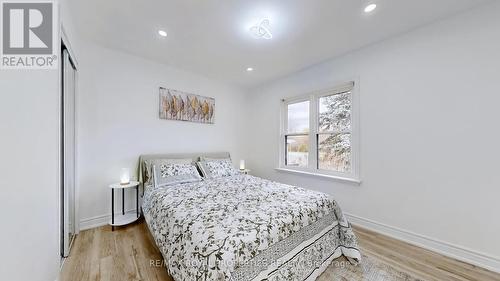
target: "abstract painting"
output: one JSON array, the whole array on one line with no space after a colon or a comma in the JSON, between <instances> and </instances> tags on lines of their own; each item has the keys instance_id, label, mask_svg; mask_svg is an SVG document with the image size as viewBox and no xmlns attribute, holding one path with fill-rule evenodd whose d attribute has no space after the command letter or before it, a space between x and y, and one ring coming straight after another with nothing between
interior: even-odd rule
<instances>
[{"instance_id":1,"label":"abstract painting","mask_svg":"<svg viewBox=\"0 0 500 281\"><path fill-rule=\"evenodd\" d=\"M187 93L181 91L160 87L159 92L159 115L160 119L176 120L213 124L214 122L215 99Z\"/></svg>"}]
</instances>

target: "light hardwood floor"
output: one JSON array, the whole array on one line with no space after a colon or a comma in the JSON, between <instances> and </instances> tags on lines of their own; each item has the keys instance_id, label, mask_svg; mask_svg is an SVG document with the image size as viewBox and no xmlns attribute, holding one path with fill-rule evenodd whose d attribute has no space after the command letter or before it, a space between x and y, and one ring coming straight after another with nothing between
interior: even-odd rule
<instances>
[{"instance_id":1,"label":"light hardwood floor","mask_svg":"<svg viewBox=\"0 0 500 281\"><path fill-rule=\"evenodd\" d=\"M70 255L65 261L59 280L63 281L112 280L120 281L131 280L172 281L163 265L161 255L154 242L144 221L142 220L126 227L116 228L113 233L110 226L106 226L81 232L76 239ZM355 231L358 236L361 250L364 254L378 259L400 271L424 280L479 280L483 281L500 280L500 275L435 253L356 226ZM366 280L360 276L360 280Z\"/></svg>"},{"instance_id":2,"label":"light hardwood floor","mask_svg":"<svg viewBox=\"0 0 500 281\"><path fill-rule=\"evenodd\" d=\"M385 262L395 268L410 275L425 280L482 280L480 281L500 280L500 274L495 273L479 267L456 260L422 248L358 227L354 227L357 235L361 250L363 254L377 258Z\"/></svg>"}]
</instances>

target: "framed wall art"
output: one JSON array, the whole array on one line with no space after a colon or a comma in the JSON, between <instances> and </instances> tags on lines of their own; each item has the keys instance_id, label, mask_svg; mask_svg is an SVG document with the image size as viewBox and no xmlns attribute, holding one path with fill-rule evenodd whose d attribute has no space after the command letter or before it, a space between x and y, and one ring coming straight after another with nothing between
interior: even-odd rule
<instances>
[{"instance_id":1,"label":"framed wall art","mask_svg":"<svg viewBox=\"0 0 500 281\"><path fill-rule=\"evenodd\" d=\"M215 99L213 98L187 93L181 91L159 87L159 115L160 119L174 120L214 124Z\"/></svg>"}]
</instances>

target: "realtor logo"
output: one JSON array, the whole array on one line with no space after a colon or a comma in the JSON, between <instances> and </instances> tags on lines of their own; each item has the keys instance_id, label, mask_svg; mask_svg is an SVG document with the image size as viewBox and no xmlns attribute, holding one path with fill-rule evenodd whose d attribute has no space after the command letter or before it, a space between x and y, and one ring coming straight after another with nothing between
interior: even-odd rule
<instances>
[{"instance_id":1,"label":"realtor logo","mask_svg":"<svg viewBox=\"0 0 500 281\"><path fill-rule=\"evenodd\" d=\"M1 33L2 42L1 47L1 68L20 69L52 69L57 68L57 56L55 53L57 26L55 7L54 2L2 2L1 5L2 24Z\"/></svg>"}]
</instances>

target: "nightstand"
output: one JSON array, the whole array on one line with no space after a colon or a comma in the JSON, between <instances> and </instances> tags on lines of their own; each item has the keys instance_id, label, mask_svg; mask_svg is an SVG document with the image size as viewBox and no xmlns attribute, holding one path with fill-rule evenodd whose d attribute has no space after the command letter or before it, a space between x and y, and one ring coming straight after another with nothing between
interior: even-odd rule
<instances>
[{"instance_id":1,"label":"nightstand","mask_svg":"<svg viewBox=\"0 0 500 281\"><path fill-rule=\"evenodd\" d=\"M109 224L112 226L112 232L115 226L121 226L129 224L139 219L140 218L139 205L139 187L140 183L136 181L132 181L127 184L122 184L118 183L112 184L108 187L111 189L111 196L112 208L111 220ZM129 188L136 188L136 212L134 213L125 214L125 189ZM121 215L115 215L114 208L114 193L115 189L121 189L122 193L122 210Z\"/></svg>"},{"instance_id":2,"label":"nightstand","mask_svg":"<svg viewBox=\"0 0 500 281\"><path fill-rule=\"evenodd\" d=\"M248 175L251 171L250 169L242 169L244 170L239 169L238 171L242 174Z\"/></svg>"}]
</instances>

